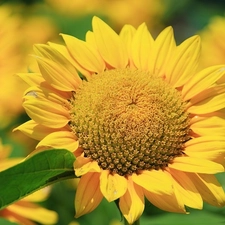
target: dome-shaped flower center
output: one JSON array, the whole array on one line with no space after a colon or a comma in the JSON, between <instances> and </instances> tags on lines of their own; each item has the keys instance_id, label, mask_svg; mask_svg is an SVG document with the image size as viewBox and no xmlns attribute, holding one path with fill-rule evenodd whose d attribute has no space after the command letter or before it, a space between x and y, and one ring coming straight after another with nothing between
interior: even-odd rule
<instances>
[{"instance_id":1,"label":"dome-shaped flower center","mask_svg":"<svg viewBox=\"0 0 225 225\"><path fill-rule=\"evenodd\" d=\"M140 170L162 169L172 162L174 158L181 155L184 148L184 144L189 138L189 119L188 115L185 111L185 104L182 100L179 92L160 78L151 75L147 72L137 70L123 69L116 69L103 72L102 74L94 75L89 82L84 81L83 84L71 100L71 107L70 111L71 117L70 125L73 131L78 138L80 146L84 151L84 156L88 157L97 162L102 169L111 171L122 175L131 174Z\"/></svg>"}]
</instances>

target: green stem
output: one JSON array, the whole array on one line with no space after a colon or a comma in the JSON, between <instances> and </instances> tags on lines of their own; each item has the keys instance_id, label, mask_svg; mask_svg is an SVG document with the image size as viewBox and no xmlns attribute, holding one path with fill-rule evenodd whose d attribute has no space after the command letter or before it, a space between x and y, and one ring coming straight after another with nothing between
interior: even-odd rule
<instances>
[{"instance_id":1,"label":"green stem","mask_svg":"<svg viewBox=\"0 0 225 225\"><path fill-rule=\"evenodd\" d=\"M133 223L131 224L129 224L125 218L124 219L124 225L136 225L140 225L140 220L139 219Z\"/></svg>"}]
</instances>

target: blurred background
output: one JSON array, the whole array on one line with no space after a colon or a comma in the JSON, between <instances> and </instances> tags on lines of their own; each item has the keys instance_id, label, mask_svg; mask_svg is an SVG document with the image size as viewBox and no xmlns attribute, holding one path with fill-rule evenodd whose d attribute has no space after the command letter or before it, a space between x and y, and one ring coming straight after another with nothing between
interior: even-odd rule
<instances>
[{"instance_id":1,"label":"blurred background","mask_svg":"<svg viewBox=\"0 0 225 225\"><path fill-rule=\"evenodd\" d=\"M216 64L225 64L225 0L100 0L0 0L0 124L0 160L8 158L26 157L34 148L37 142L28 138L21 133L11 131L16 127L29 119L21 106L23 93L27 87L15 74L30 71L35 71L37 67L32 58L32 46L36 43L47 43L48 41L61 43L60 33L71 34L83 40L87 31L91 29L92 16L96 15L107 22L118 33L124 24L131 24L136 27L145 21L154 38L167 26L173 26L177 44L196 34L200 35L202 40L202 51L199 69ZM38 205L54 211L58 214L58 221L51 224L64 225L122 225L120 215L115 204L104 200L95 211L78 219L75 219L74 198L77 180L61 182L51 187L48 196ZM190 209L191 214L187 216L164 212L156 208L147 202L145 211L141 219L141 225L164 225L225 224L225 208L216 208L205 204L202 211ZM4 213L0 211L0 225L12 224L4 219ZM217 176L225 189L225 177L223 173ZM1 149L10 149L10 153L3 158ZM37 222L36 224L46 224Z\"/></svg>"}]
</instances>

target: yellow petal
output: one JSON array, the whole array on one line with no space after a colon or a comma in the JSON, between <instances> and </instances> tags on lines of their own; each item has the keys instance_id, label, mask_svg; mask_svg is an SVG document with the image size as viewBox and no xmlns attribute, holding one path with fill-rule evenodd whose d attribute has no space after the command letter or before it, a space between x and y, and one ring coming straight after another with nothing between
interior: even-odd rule
<instances>
[{"instance_id":1,"label":"yellow petal","mask_svg":"<svg viewBox=\"0 0 225 225\"><path fill-rule=\"evenodd\" d=\"M194 114L202 114L211 113L219 110L224 108L225 102L225 90L222 90L222 94L221 92L214 93L216 94L213 96L211 96L191 106L187 109L187 112Z\"/></svg>"},{"instance_id":2,"label":"yellow petal","mask_svg":"<svg viewBox=\"0 0 225 225\"><path fill-rule=\"evenodd\" d=\"M37 205L33 204L31 205L30 203L30 207L23 206L21 203L21 205L15 204L13 204L9 206L8 205L7 209L19 215L28 219L33 220L42 224L54 224L57 222L58 218L58 216L56 212L40 207ZM34 212L35 210L35 214Z\"/></svg>"},{"instance_id":3,"label":"yellow petal","mask_svg":"<svg viewBox=\"0 0 225 225\"><path fill-rule=\"evenodd\" d=\"M30 86L39 86L41 83L45 81L41 74L39 73L18 73L17 75Z\"/></svg>"},{"instance_id":4,"label":"yellow petal","mask_svg":"<svg viewBox=\"0 0 225 225\"><path fill-rule=\"evenodd\" d=\"M121 211L124 216L128 222L129 224L133 224L135 221L139 219L139 218L142 214L144 210L144 195L141 187L132 182L132 180L130 176L128 179L128 187L126 193L120 198L119 205Z\"/></svg>"},{"instance_id":5,"label":"yellow petal","mask_svg":"<svg viewBox=\"0 0 225 225\"><path fill-rule=\"evenodd\" d=\"M76 70L76 69L70 59L72 58L66 56L70 55L67 53L67 49L63 46L58 44L52 45L50 45L38 44L34 45L34 49L35 53L39 56L41 56L37 58L41 58L50 59L50 61L56 62L56 64L60 65L61 68L64 69L64 74L66 71L68 75L67 79L71 81L74 86L77 87L81 84L81 80ZM59 69L57 66L55 68ZM62 53L61 51L62 49Z\"/></svg>"},{"instance_id":6,"label":"yellow petal","mask_svg":"<svg viewBox=\"0 0 225 225\"><path fill-rule=\"evenodd\" d=\"M219 117L213 116L211 117L199 117L199 119L197 120L193 118L190 123L191 123L191 127L190 127L192 131L201 136L209 136L212 134L219 136L220 136L224 135L225 131L225 119Z\"/></svg>"},{"instance_id":7,"label":"yellow petal","mask_svg":"<svg viewBox=\"0 0 225 225\"><path fill-rule=\"evenodd\" d=\"M7 158L2 160L1 158L0 168L0 172L1 171L8 169L8 168L13 166L16 165L24 160L24 158L21 158L18 157L14 158Z\"/></svg>"},{"instance_id":8,"label":"yellow petal","mask_svg":"<svg viewBox=\"0 0 225 225\"><path fill-rule=\"evenodd\" d=\"M128 62L128 56L125 47L122 42L122 41L119 37L107 24L97 17L93 17L92 25L93 27L93 31L95 38L96 44L101 56L102 56L105 61L110 65L115 68L124 68L127 66Z\"/></svg>"},{"instance_id":9,"label":"yellow petal","mask_svg":"<svg viewBox=\"0 0 225 225\"><path fill-rule=\"evenodd\" d=\"M17 131L18 130L20 131L29 137L30 137L37 140L41 140L51 133L56 131L56 129L54 128L45 127L45 126L39 124L32 120L31 120L29 121L28 121L14 129L13 131ZM62 128L63 131L66 128Z\"/></svg>"},{"instance_id":10,"label":"yellow petal","mask_svg":"<svg viewBox=\"0 0 225 225\"><path fill-rule=\"evenodd\" d=\"M99 187L100 178L99 177L99 173L93 173L95 172L91 173L88 173L82 176L79 181L76 193L75 202L76 218L88 213L92 211L98 206L101 201L103 197Z\"/></svg>"},{"instance_id":11,"label":"yellow petal","mask_svg":"<svg viewBox=\"0 0 225 225\"><path fill-rule=\"evenodd\" d=\"M132 53L131 51L132 56L132 60L135 66L139 69L147 70L150 62L151 63L152 63L150 59L152 52L152 47L154 42L152 37L147 28L146 24L143 23L143 24L139 26L133 37L132 44Z\"/></svg>"},{"instance_id":12,"label":"yellow petal","mask_svg":"<svg viewBox=\"0 0 225 225\"><path fill-rule=\"evenodd\" d=\"M189 173L189 176L195 185L202 197L204 201L212 205L221 207L224 206L225 206L225 194L223 189L218 181L214 175L203 174L199 174Z\"/></svg>"},{"instance_id":13,"label":"yellow petal","mask_svg":"<svg viewBox=\"0 0 225 225\"><path fill-rule=\"evenodd\" d=\"M59 52L50 46L44 45L35 45L34 51L39 55L35 57L38 63L40 71L45 79L49 83L55 88L59 90L66 91L72 91L77 89L81 83L81 80L74 66Z\"/></svg>"},{"instance_id":14,"label":"yellow petal","mask_svg":"<svg viewBox=\"0 0 225 225\"><path fill-rule=\"evenodd\" d=\"M74 60L68 51L68 50L65 45L64 47L63 45L62 45L49 42L48 44L53 48L60 52L74 67L75 68L83 74L86 78L90 78L90 71L88 71L84 68L78 63Z\"/></svg>"},{"instance_id":15,"label":"yellow petal","mask_svg":"<svg viewBox=\"0 0 225 225\"><path fill-rule=\"evenodd\" d=\"M191 98L188 102L186 106L186 108L190 108L188 107L195 105L204 101L205 100L207 101L208 99L213 98L219 94L221 94L225 92L225 85L223 84L221 85L214 86L204 90Z\"/></svg>"},{"instance_id":16,"label":"yellow petal","mask_svg":"<svg viewBox=\"0 0 225 225\"><path fill-rule=\"evenodd\" d=\"M195 138L185 143L186 148L185 149L185 154L186 154L191 157L204 159L213 160L213 161L221 157L224 158L225 156L225 140L224 136L220 135L222 136L217 135L219 136L206 136Z\"/></svg>"},{"instance_id":17,"label":"yellow petal","mask_svg":"<svg viewBox=\"0 0 225 225\"><path fill-rule=\"evenodd\" d=\"M127 53L129 57L130 64L133 64L131 57L131 48L132 40L136 30L133 26L129 25L124 25L119 35L123 42L126 47ZM131 65L130 66L131 68Z\"/></svg>"},{"instance_id":18,"label":"yellow petal","mask_svg":"<svg viewBox=\"0 0 225 225\"><path fill-rule=\"evenodd\" d=\"M183 204L180 203L184 201L179 200L179 202L175 195L176 194L168 195L160 195L154 194L145 190L144 193L149 202L150 202L157 207L165 211L171 212L182 213L186 213L186 211Z\"/></svg>"},{"instance_id":19,"label":"yellow petal","mask_svg":"<svg viewBox=\"0 0 225 225\"><path fill-rule=\"evenodd\" d=\"M225 148L225 137L223 136L218 136L212 135L210 136L206 136L195 138L192 139L185 143L185 147L190 149L188 150L191 151L205 151L206 149L206 147L213 150L220 149L221 149ZM201 144L205 145L205 148L201 148L197 149L198 148ZM197 148L195 148L196 146Z\"/></svg>"},{"instance_id":20,"label":"yellow petal","mask_svg":"<svg viewBox=\"0 0 225 225\"><path fill-rule=\"evenodd\" d=\"M55 88L59 90L66 91L73 91L77 89L79 85L78 84L76 81L67 70L57 63L48 59L42 58L36 58L37 61L41 72L43 76L47 81L49 83Z\"/></svg>"},{"instance_id":21,"label":"yellow petal","mask_svg":"<svg viewBox=\"0 0 225 225\"><path fill-rule=\"evenodd\" d=\"M183 202L181 198L177 198L177 197L174 191L171 195L163 194L158 194L152 193L148 191L145 189L143 189L144 193L144 194L148 200L150 202L157 207L163 210L171 212L182 213L186 213L186 211Z\"/></svg>"},{"instance_id":22,"label":"yellow petal","mask_svg":"<svg viewBox=\"0 0 225 225\"><path fill-rule=\"evenodd\" d=\"M37 202L41 202L47 200L48 197L51 190L51 187L49 186L44 188L43 188L27 196L20 201L24 201Z\"/></svg>"},{"instance_id":23,"label":"yellow petal","mask_svg":"<svg viewBox=\"0 0 225 225\"><path fill-rule=\"evenodd\" d=\"M174 189L175 187L179 192L182 199L185 205L191 207L191 208L202 209L203 205L203 202L201 196L198 192L198 191L192 181L189 177L187 173L181 171L170 169L169 173L173 176L174 180L173 178Z\"/></svg>"},{"instance_id":24,"label":"yellow petal","mask_svg":"<svg viewBox=\"0 0 225 225\"><path fill-rule=\"evenodd\" d=\"M127 179L124 177L117 174L110 174L109 171L105 170L103 170L100 177L100 188L102 193L106 199L110 202L115 200L119 198L123 195L124 195L127 189Z\"/></svg>"},{"instance_id":25,"label":"yellow petal","mask_svg":"<svg viewBox=\"0 0 225 225\"><path fill-rule=\"evenodd\" d=\"M132 180L137 184L150 192L158 194L171 194L173 191L172 182L169 176L161 170L152 170L150 171L141 171L141 173L137 175L136 173L132 174Z\"/></svg>"},{"instance_id":26,"label":"yellow petal","mask_svg":"<svg viewBox=\"0 0 225 225\"><path fill-rule=\"evenodd\" d=\"M213 174L221 172L224 172L224 168L222 165L215 162L209 161L211 160L202 159L201 157L197 158L187 157L176 157L173 161L173 163L168 165L169 168L171 168L182 171L187 172L204 173L209 174Z\"/></svg>"},{"instance_id":27,"label":"yellow petal","mask_svg":"<svg viewBox=\"0 0 225 225\"><path fill-rule=\"evenodd\" d=\"M105 68L105 64L103 60L96 49L95 49L88 43L78 39L72 36L62 34L62 36L68 48L68 50L76 61L84 68L92 72L99 73L103 72Z\"/></svg>"},{"instance_id":28,"label":"yellow petal","mask_svg":"<svg viewBox=\"0 0 225 225\"><path fill-rule=\"evenodd\" d=\"M198 61L200 50L200 39L198 36L194 36L190 38L189 38L179 45L174 53L171 57L167 64L169 66L166 70L166 78L170 84L174 87L179 87L184 85L187 81L194 73L198 65Z\"/></svg>"},{"instance_id":29,"label":"yellow petal","mask_svg":"<svg viewBox=\"0 0 225 225\"><path fill-rule=\"evenodd\" d=\"M209 67L199 72L188 81L184 86L182 90L182 96L184 101L186 101L190 99L199 93L208 88L212 86L218 80L223 76L225 72L224 69L224 65L215 66Z\"/></svg>"},{"instance_id":30,"label":"yellow petal","mask_svg":"<svg viewBox=\"0 0 225 225\"><path fill-rule=\"evenodd\" d=\"M28 73L24 74L20 73L22 74L16 74L23 80L31 87L26 90L25 94L29 94L33 93L35 95L39 97L43 97L48 98L53 96L55 98L51 98L52 100L61 99L61 101L63 97L63 101L66 102L65 98L66 99L70 99L71 97L71 92L67 92L61 91L55 89L47 82L46 82L41 74L33 73ZM43 91L42 92L42 93L39 92Z\"/></svg>"},{"instance_id":31,"label":"yellow petal","mask_svg":"<svg viewBox=\"0 0 225 225\"><path fill-rule=\"evenodd\" d=\"M99 167L97 162L95 161L91 161L91 159L90 158L86 158L82 156L78 156L80 157L77 157L74 163L74 167L76 176L81 176L90 172L100 172L100 167Z\"/></svg>"},{"instance_id":32,"label":"yellow petal","mask_svg":"<svg viewBox=\"0 0 225 225\"><path fill-rule=\"evenodd\" d=\"M56 131L58 132L53 132L48 135L43 139L41 140L37 146L37 148L42 147L49 147L59 149L66 149L72 152L76 150L77 149L79 145L75 135L71 132L67 131Z\"/></svg>"},{"instance_id":33,"label":"yellow petal","mask_svg":"<svg viewBox=\"0 0 225 225\"><path fill-rule=\"evenodd\" d=\"M94 33L92 31L88 31L86 34L85 39L87 43L91 45L96 49L98 49L96 42Z\"/></svg>"},{"instance_id":34,"label":"yellow petal","mask_svg":"<svg viewBox=\"0 0 225 225\"><path fill-rule=\"evenodd\" d=\"M90 162L92 162L91 158L86 157L82 156L78 156L80 157L77 157L75 162L74 163L74 167L75 169L79 169L85 165L86 164Z\"/></svg>"},{"instance_id":35,"label":"yellow petal","mask_svg":"<svg viewBox=\"0 0 225 225\"><path fill-rule=\"evenodd\" d=\"M154 44L152 48L152 58L152 63L149 63L148 66L150 72L154 74L158 74L161 77L166 76L166 68L168 61L171 57L176 49L176 44L174 38L173 30L172 27L168 27L162 31L158 36L156 39Z\"/></svg>"},{"instance_id":36,"label":"yellow petal","mask_svg":"<svg viewBox=\"0 0 225 225\"><path fill-rule=\"evenodd\" d=\"M129 44L125 42L128 40L132 40L133 37L135 33L136 29L131 25L126 24L126 25L123 26L121 30L119 35L124 42L125 44Z\"/></svg>"},{"instance_id":37,"label":"yellow petal","mask_svg":"<svg viewBox=\"0 0 225 225\"><path fill-rule=\"evenodd\" d=\"M68 122L69 121L69 117L68 110L66 110L63 106L56 103L50 102L46 100L47 101L39 101L37 97L33 96L26 96L24 97L25 101L23 105L26 111L30 118L31 118L36 122L42 125L53 128L61 128L65 126Z\"/></svg>"},{"instance_id":38,"label":"yellow petal","mask_svg":"<svg viewBox=\"0 0 225 225\"><path fill-rule=\"evenodd\" d=\"M36 98L41 101L43 101L47 100L53 102L63 105L63 106L68 108L70 107L69 102L67 99L70 99L72 96L71 92L64 92L48 89L50 88L40 87L31 87L27 89L24 94L25 98L27 96L31 96Z\"/></svg>"}]
</instances>

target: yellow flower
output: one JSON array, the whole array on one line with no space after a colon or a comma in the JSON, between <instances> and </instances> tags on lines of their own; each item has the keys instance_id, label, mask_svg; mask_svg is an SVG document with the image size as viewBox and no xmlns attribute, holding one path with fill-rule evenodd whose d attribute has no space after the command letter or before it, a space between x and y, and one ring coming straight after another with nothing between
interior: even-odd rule
<instances>
[{"instance_id":1,"label":"yellow flower","mask_svg":"<svg viewBox=\"0 0 225 225\"><path fill-rule=\"evenodd\" d=\"M0 25L1 29L0 34L0 82L2 89L0 96L0 128L4 128L17 117L19 113L23 112L23 109L21 105L21 98L25 89L28 87L16 77L15 73L19 71L27 72L29 70L34 70L37 68L32 61L32 57L26 55L30 54L34 43L45 43L49 38L53 38L56 33L56 30L53 25L49 20L43 18L37 17L22 18L22 12L15 13L16 10L11 6L7 6L0 5ZM19 7L14 7L17 9ZM24 10L28 10L23 8L22 8Z\"/></svg>"},{"instance_id":2,"label":"yellow flower","mask_svg":"<svg viewBox=\"0 0 225 225\"><path fill-rule=\"evenodd\" d=\"M220 64L224 64L225 62L225 46L224 42L225 36L225 28L224 30L225 24L225 17L217 16L212 18L210 22L200 33L200 34L202 41L202 52L200 60L200 66L203 68L214 65Z\"/></svg>"},{"instance_id":3,"label":"yellow flower","mask_svg":"<svg viewBox=\"0 0 225 225\"><path fill-rule=\"evenodd\" d=\"M46 209L37 204L39 202L46 200L48 196L48 189L45 188L34 193L10 205L2 210L0 210L0 217L2 217L10 221L15 222L22 225L33 225L37 224L34 221L38 222L42 224L55 224L57 221L57 217L58 217L56 212ZM7 158L10 154L11 150L10 146L6 145L2 145L1 140L0 143L0 171L4 170L8 168L21 162L22 158Z\"/></svg>"},{"instance_id":4,"label":"yellow flower","mask_svg":"<svg viewBox=\"0 0 225 225\"><path fill-rule=\"evenodd\" d=\"M0 34L0 50L1 48L0 55L0 82L2 89L0 96L0 105L1 103L0 112L0 128L5 127L10 121L10 120L14 119L16 115L22 111L21 102L21 98L22 94L25 89L24 85L19 82L17 78L13 75L21 69L22 58L20 53L21 49L20 48L20 44L22 43L22 39L20 35L19 36L20 19L15 17L11 17L11 12L10 8L1 6L0 9L0 25L1 29Z\"/></svg>"},{"instance_id":5,"label":"yellow flower","mask_svg":"<svg viewBox=\"0 0 225 225\"><path fill-rule=\"evenodd\" d=\"M124 24L128 24L132 25L136 27L140 24L144 22L146 23L148 27L155 28L159 26L162 18L165 13L165 9L168 7L165 1L161 0L156 1L152 0L144 0L140 1L132 0L118 0L110 1L112 0L107 0L98 8L99 12L107 18L109 18L110 21L115 28L120 29L123 25Z\"/></svg>"},{"instance_id":6,"label":"yellow flower","mask_svg":"<svg viewBox=\"0 0 225 225\"><path fill-rule=\"evenodd\" d=\"M224 133L225 129L225 86L224 82L225 65L211 67L197 73L196 68L198 64L200 41L198 36L191 37L178 46L175 42L172 27L167 27L154 41L145 24L140 25L137 29L129 25L125 25L118 36L108 25L98 18L93 17L93 31L87 32L86 41L81 41L74 37L63 34L65 46L52 43L35 46L36 57L40 70L40 74L19 74L31 86L25 93L23 105L27 113L33 119L16 128L27 135L40 141L36 151L47 148L64 148L73 152L77 158L74 164L75 174L80 177L75 199L76 217L90 212L96 208L104 197L110 202L118 199L121 212L130 224L137 220L144 211L144 197L161 209L172 212L186 213L185 206L202 209L203 200L215 206L223 206L225 202L225 194L214 174L224 171L225 141Z\"/></svg>"}]
</instances>

